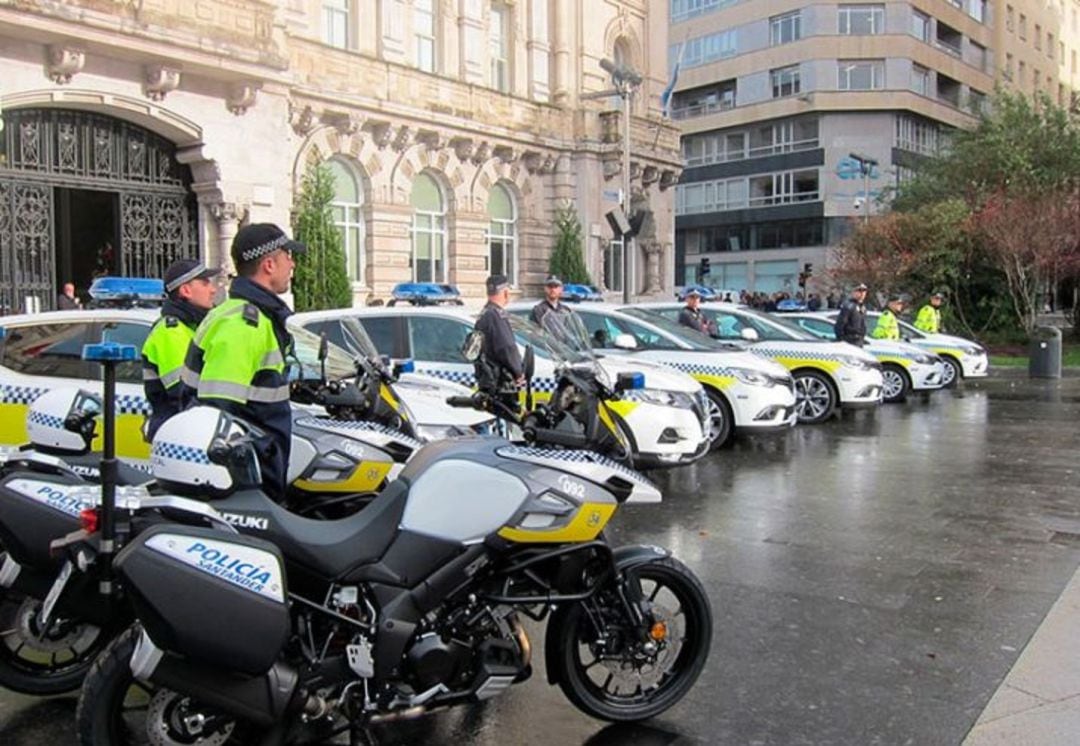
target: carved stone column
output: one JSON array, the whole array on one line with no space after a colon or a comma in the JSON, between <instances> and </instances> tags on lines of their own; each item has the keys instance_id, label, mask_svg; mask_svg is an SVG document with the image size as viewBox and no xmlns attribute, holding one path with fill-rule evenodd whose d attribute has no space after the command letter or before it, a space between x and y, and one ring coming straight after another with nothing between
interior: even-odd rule
<instances>
[{"instance_id":1,"label":"carved stone column","mask_svg":"<svg viewBox=\"0 0 1080 746\"><path fill-rule=\"evenodd\" d=\"M646 256L646 285L644 291L644 295L660 294L663 289L662 285L661 260L663 253L663 245L658 242L652 242L643 245L642 248Z\"/></svg>"},{"instance_id":2,"label":"carved stone column","mask_svg":"<svg viewBox=\"0 0 1080 746\"><path fill-rule=\"evenodd\" d=\"M208 250L207 265L221 268L230 275L236 272L231 257L231 246L245 212L242 206L229 202L221 202L210 205L210 212L216 223L217 231L217 242L216 251L212 252Z\"/></svg>"}]
</instances>

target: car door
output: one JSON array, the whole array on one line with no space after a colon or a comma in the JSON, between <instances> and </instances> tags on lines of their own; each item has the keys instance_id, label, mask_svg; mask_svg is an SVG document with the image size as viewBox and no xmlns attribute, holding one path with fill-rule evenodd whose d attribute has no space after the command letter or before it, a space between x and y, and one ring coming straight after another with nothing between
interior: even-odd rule
<instances>
[{"instance_id":1,"label":"car door","mask_svg":"<svg viewBox=\"0 0 1080 746\"><path fill-rule=\"evenodd\" d=\"M0 445L21 445L28 441L25 423L29 405L39 396L54 388L65 386L99 390L100 386L91 365L82 360L82 348L91 339L92 323L81 321L22 324L6 328L0 351Z\"/></svg>"},{"instance_id":2,"label":"car door","mask_svg":"<svg viewBox=\"0 0 1080 746\"><path fill-rule=\"evenodd\" d=\"M143 439L143 426L146 418L150 413L150 405L145 396L142 378L141 354L137 360L119 364L116 369L117 390L116 407L116 447L118 457L137 459L149 459L150 445ZM100 322L95 325L91 335L95 342L111 342L133 346L140 352L153 325L148 321L134 320ZM101 391L103 372L101 366L94 365L97 382L95 389ZM95 440L95 448L99 447Z\"/></svg>"},{"instance_id":3,"label":"car door","mask_svg":"<svg viewBox=\"0 0 1080 746\"><path fill-rule=\"evenodd\" d=\"M607 350L614 352L626 352L614 346L614 340L618 335L628 333L619 319L598 312L581 310L576 310L577 315L581 318L589 335L593 348Z\"/></svg>"}]
</instances>

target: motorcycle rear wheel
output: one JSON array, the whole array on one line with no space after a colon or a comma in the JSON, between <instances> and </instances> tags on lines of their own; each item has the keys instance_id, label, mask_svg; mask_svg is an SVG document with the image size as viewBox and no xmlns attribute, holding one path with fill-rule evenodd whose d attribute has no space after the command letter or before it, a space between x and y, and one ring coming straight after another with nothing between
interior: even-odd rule
<instances>
[{"instance_id":1,"label":"motorcycle rear wheel","mask_svg":"<svg viewBox=\"0 0 1080 746\"><path fill-rule=\"evenodd\" d=\"M74 620L56 619L51 623L48 630L42 630L37 626L42 607L41 601L9 590L1 590L0 595L0 687L32 696L48 696L68 693L78 689L96 657L108 642L109 633L98 627Z\"/></svg>"},{"instance_id":2,"label":"motorcycle rear wheel","mask_svg":"<svg viewBox=\"0 0 1080 746\"><path fill-rule=\"evenodd\" d=\"M136 625L127 629L110 644L94 663L84 682L76 713L76 720L79 742L83 746L231 746L258 743L258 734L248 725L205 708L190 698L152 684L135 680L131 670L131 661L141 629ZM193 724L198 724L198 731L192 732Z\"/></svg>"},{"instance_id":3,"label":"motorcycle rear wheel","mask_svg":"<svg viewBox=\"0 0 1080 746\"><path fill-rule=\"evenodd\" d=\"M640 583L642 596L650 606L648 624L656 633L659 650L653 655L643 651L613 590L600 594L599 603L581 602L570 607L548 623L558 625L555 677L564 693L575 706L592 717L615 722L641 721L658 715L677 703L695 683L705 664L711 643L712 629L711 607L703 587L692 571L676 559L668 557L654 560L627 571L625 582ZM601 630L593 620L599 617L603 626Z\"/></svg>"}]
</instances>

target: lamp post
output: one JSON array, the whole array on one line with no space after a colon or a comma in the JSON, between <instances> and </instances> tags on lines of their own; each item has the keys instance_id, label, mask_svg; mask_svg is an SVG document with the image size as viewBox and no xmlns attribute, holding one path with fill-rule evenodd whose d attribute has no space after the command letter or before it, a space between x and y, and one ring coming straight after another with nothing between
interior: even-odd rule
<instances>
[{"instance_id":1,"label":"lamp post","mask_svg":"<svg viewBox=\"0 0 1080 746\"><path fill-rule=\"evenodd\" d=\"M624 63L617 63L604 57L600 62L601 68L610 74L615 93L622 99L624 116L623 147L623 169L622 209L628 220L630 216L631 176L630 154L631 140L631 104L634 93L643 81L642 75ZM623 302L629 304L631 300L631 288L634 275L633 269L634 259L634 237L630 235L623 235Z\"/></svg>"},{"instance_id":2,"label":"lamp post","mask_svg":"<svg viewBox=\"0 0 1080 746\"><path fill-rule=\"evenodd\" d=\"M853 152L848 155L859 164L860 170L863 177L864 187L864 206L863 223L868 222L870 207L869 182L871 170L878 166L878 161L871 157Z\"/></svg>"}]
</instances>

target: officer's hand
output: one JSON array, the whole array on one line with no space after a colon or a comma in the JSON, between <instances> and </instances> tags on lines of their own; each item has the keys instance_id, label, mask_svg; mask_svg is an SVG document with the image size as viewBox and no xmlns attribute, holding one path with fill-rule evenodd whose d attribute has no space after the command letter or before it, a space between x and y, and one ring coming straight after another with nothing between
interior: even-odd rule
<instances>
[{"instance_id":1,"label":"officer's hand","mask_svg":"<svg viewBox=\"0 0 1080 746\"><path fill-rule=\"evenodd\" d=\"M524 375L521 375L516 378L514 382L516 386L520 388L525 386L526 380Z\"/></svg>"}]
</instances>

